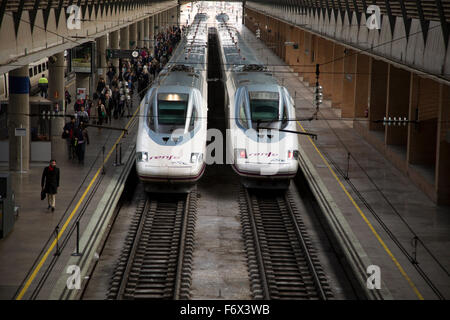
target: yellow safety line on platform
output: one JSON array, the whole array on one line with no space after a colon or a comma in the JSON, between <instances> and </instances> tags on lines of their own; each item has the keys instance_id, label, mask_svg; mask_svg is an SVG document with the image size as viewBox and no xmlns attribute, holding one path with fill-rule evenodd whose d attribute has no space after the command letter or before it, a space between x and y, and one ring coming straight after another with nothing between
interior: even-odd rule
<instances>
[{"instance_id":1,"label":"yellow safety line on platform","mask_svg":"<svg viewBox=\"0 0 450 320\"><path fill-rule=\"evenodd\" d=\"M398 261L394 256L382 239L373 226L362 211L353 198L349 193L332 168L328 162L324 157L310 137L307 137L315 149L338 183L359 213L372 232L380 243L384 249L391 258L403 276L407 281L413 290L420 300L425 300L413 282L406 273L405 271ZM297 123L304 133L306 131L302 125L297 121Z\"/></svg>"},{"instance_id":2,"label":"yellow safety line on platform","mask_svg":"<svg viewBox=\"0 0 450 320\"><path fill-rule=\"evenodd\" d=\"M52 243L36 267L26 282L24 286L15 300L21 300L26 292L45 262L51 252L62 235L75 214L78 210L81 204L94 183L98 177L102 169L104 164L106 164L109 158L119 142L122 138L124 134L124 130L120 135L107 155L102 164L99 168L86 189L69 216L61 229L58 234L57 239L54 239ZM138 111L140 110L141 104L139 104L131 119L128 122L125 127L125 129L129 129L128 128L135 117Z\"/></svg>"}]
</instances>

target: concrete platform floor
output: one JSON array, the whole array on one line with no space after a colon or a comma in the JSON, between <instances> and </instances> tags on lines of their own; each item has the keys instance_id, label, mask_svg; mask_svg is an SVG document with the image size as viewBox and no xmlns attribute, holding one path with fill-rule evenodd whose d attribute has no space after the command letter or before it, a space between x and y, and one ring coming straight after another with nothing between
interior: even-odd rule
<instances>
[{"instance_id":1,"label":"concrete platform floor","mask_svg":"<svg viewBox=\"0 0 450 320\"><path fill-rule=\"evenodd\" d=\"M16 205L20 205L20 212L12 231L6 238L0 240L0 299L11 299L28 272L49 238L51 238L57 225L62 226L61 221L65 221L72 211L103 161L101 151L105 145L105 157L121 133L121 131L102 129L92 127L88 129L91 144L86 147L85 165L80 165L77 160L68 160L65 141L61 139L60 135L53 137L52 156L57 161L57 165L60 169L60 185L56 199L56 209L53 213L47 209L47 200L40 201L40 187L42 170L49 163L32 164L30 170L24 174L12 172L12 187L16 196ZM115 169L119 171L121 167L113 167L114 152L106 165L106 174L98 178L102 180L98 187L96 195L90 201L80 222L80 234L81 234L111 178ZM61 255L55 268L60 268L59 273L55 271L55 278L49 278L48 287L44 288L38 298L45 299L50 292L52 284L64 270L61 270L65 264L65 257L71 254L75 244L74 236L72 236L65 254ZM129 120L127 117L121 119L113 120L111 126L118 127L124 127ZM124 139L124 143L133 143L135 134L131 131ZM54 256L52 251L41 270L45 269L49 260ZM138 97L134 95L134 108L138 106ZM0 167L0 172L8 172L8 166ZM37 281L34 281L27 294L31 292ZM83 209L86 202L85 198L78 211ZM40 274L35 279L39 279Z\"/></svg>"},{"instance_id":2,"label":"concrete platform floor","mask_svg":"<svg viewBox=\"0 0 450 320\"><path fill-rule=\"evenodd\" d=\"M233 300L252 299L249 280L246 256L242 235L238 198L240 187L239 179L230 166L226 165L215 164L208 167L204 175L197 185L197 192L199 196L196 228L195 235L195 248L193 256L193 266L191 292L191 299L218 299Z\"/></svg>"},{"instance_id":3,"label":"concrete platform floor","mask_svg":"<svg viewBox=\"0 0 450 320\"><path fill-rule=\"evenodd\" d=\"M299 142L316 168L322 179L373 263L380 266L382 279L395 299L437 299L438 297L413 266L410 261L389 236L378 220L382 221L393 234L408 253L412 255L414 250L412 244L413 230L441 264L442 269L420 243L417 248L417 262L445 298L450 298L450 278L448 272L450 268L450 208L436 205L404 175L352 129L352 122L339 120L339 109L331 108L331 101L324 101L320 108L319 120L300 122L305 130L318 134L318 139L315 143L318 151L305 136L299 136ZM308 86L301 78L247 29L243 27L243 36L249 40L263 62L269 61L269 68L278 80L286 86L296 102L297 118L310 117L316 109L312 106L313 96L313 88ZM347 151L355 157L349 161L349 183L337 172L336 166L345 173L347 168ZM372 213L351 187L350 181L374 213ZM335 165L330 164L331 169L326 165L332 161Z\"/></svg>"}]
</instances>

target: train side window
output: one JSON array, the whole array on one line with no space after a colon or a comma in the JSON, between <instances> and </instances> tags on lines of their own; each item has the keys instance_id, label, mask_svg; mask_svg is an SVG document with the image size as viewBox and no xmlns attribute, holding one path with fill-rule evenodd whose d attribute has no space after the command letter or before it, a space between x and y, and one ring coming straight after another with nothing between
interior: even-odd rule
<instances>
[{"instance_id":1,"label":"train side window","mask_svg":"<svg viewBox=\"0 0 450 320\"><path fill-rule=\"evenodd\" d=\"M286 103L283 102L283 112L281 128L283 129L284 128L288 125L288 116L289 116L288 112L288 108L286 104Z\"/></svg>"},{"instance_id":2,"label":"train side window","mask_svg":"<svg viewBox=\"0 0 450 320\"><path fill-rule=\"evenodd\" d=\"M239 111L238 120L241 125L246 129L248 128L248 123L245 110L245 106L244 99L242 99L242 95L239 100Z\"/></svg>"},{"instance_id":3,"label":"train side window","mask_svg":"<svg viewBox=\"0 0 450 320\"><path fill-rule=\"evenodd\" d=\"M192 111L191 119L189 127L189 131L192 131L194 128L197 121L197 109L194 103Z\"/></svg>"},{"instance_id":4,"label":"train side window","mask_svg":"<svg viewBox=\"0 0 450 320\"><path fill-rule=\"evenodd\" d=\"M31 68L29 68L29 76L30 78L33 77L33 69Z\"/></svg>"},{"instance_id":5,"label":"train side window","mask_svg":"<svg viewBox=\"0 0 450 320\"><path fill-rule=\"evenodd\" d=\"M38 68L40 74L42 71L42 67L39 63Z\"/></svg>"},{"instance_id":6,"label":"train side window","mask_svg":"<svg viewBox=\"0 0 450 320\"><path fill-rule=\"evenodd\" d=\"M48 70L48 62L49 61L45 62L46 70Z\"/></svg>"},{"instance_id":7,"label":"train side window","mask_svg":"<svg viewBox=\"0 0 450 320\"><path fill-rule=\"evenodd\" d=\"M34 74L35 76L38 72L37 66L34 66L33 70L34 68Z\"/></svg>"},{"instance_id":8,"label":"train side window","mask_svg":"<svg viewBox=\"0 0 450 320\"><path fill-rule=\"evenodd\" d=\"M45 71L46 69L46 65L44 62L42 65L42 71Z\"/></svg>"}]
</instances>

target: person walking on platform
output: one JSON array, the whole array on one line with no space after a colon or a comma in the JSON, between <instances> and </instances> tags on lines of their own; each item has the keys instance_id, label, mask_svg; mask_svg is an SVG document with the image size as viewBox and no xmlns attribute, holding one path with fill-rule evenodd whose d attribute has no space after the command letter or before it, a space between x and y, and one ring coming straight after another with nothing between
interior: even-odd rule
<instances>
[{"instance_id":1,"label":"person walking on platform","mask_svg":"<svg viewBox=\"0 0 450 320\"><path fill-rule=\"evenodd\" d=\"M67 87L65 87L65 112L67 112L67 107L70 103L71 105L71 96L68 90L67 91Z\"/></svg>"},{"instance_id":2,"label":"person walking on platform","mask_svg":"<svg viewBox=\"0 0 450 320\"><path fill-rule=\"evenodd\" d=\"M111 123L112 110L114 106L114 104L112 99L110 96L109 92L106 92L104 97L103 104L106 111L106 116L103 120L106 122L104 123Z\"/></svg>"},{"instance_id":3,"label":"person walking on platform","mask_svg":"<svg viewBox=\"0 0 450 320\"><path fill-rule=\"evenodd\" d=\"M41 97L45 97L46 99L48 96L48 92L47 94L48 88L48 80L45 76L45 74L42 74L42 77L39 79L38 84L39 90L40 88L40 93Z\"/></svg>"},{"instance_id":4,"label":"person walking on platform","mask_svg":"<svg viewBox=\"0 0 450 320\"><path fill-rule=\"evenodd\" d=\"M75 115L76 119L76 127L78 127L81 122L88 123L89 121L89 115L87 111L85 111L85 107L83 106L81 106L81 110L76 113Z\"/></svg>"},{"instance_id":5,"label":"person walking on platform","mask_svg":"<svg viewBox=\"0 0 450 320\"><path fill-rule=\"evenodd\" d=\"M84 165L84 159L86 147L86 143L89 144L89 138L87 129L85 127L84 123L81 121L78 127L75 131L75 142L77 153L78 158L80 164Z\"/></svg>"},{"instance_id":6,"label":"person walking on platform","mask_svg":"<svg viewBox=\"0 0 450 320\"><path fill-rule=\"evenodd\" d=\"M49 166L44 168L41 181L41 186L42 190L46 193L48 201L48 209L51 209L53 213L55 209L57 189L59 187L60 177L60 170L56 166L56 160L52 159Z\"/></svg>"},{"instance_id":7,"label":"person walking on platform","mask_svg":"<svg viewBox=\"0 0 450 320\"><path fill-rule=\"evenodd\" d=\"M107 116L106 109L104 105L100 99L98 100L97 109L97 114L98 120L97 124L102 127L103 123L103 122L107 122ZM99 126L99 132L101 129Z\"/></svg>"},{"instance_id":8,"label":"person walking on platform","mask_svg":"<svg viewBox=\"0 0 450 320\"><path fill-rule=\"evenodd\" d=\"M111 84L111 83L113 79L116 74L116 69L113 65L112 63L111 63L108 69L107 75L109 82L110 86Z\"/></svg>"},{"instance_id":9,"label":"person walking on platform","mask_svg":"<svg viewBox=\"0 0 450 320\"><path fill-rule=\"evenodd\" d=\"M100 77L99 82L98 80L97 89L96 91L99 95L102 92L106 85L106 83L103 77Z\"/></svg>"},{"instance_id":10,"label":"person walking on platform","mask_svg":"<svg viewBox=\"0 0 450 320\"><path fill-rule=\"evenodd\" d=\"M66 123L63 129L63 133L62 137L66 140L67 148L69 156L69 160L71 160L74 156L74 149L73 144L75 129L75 118L76 117L72 116L70 118L70 122Z\"/></svg>"}]
</instances>

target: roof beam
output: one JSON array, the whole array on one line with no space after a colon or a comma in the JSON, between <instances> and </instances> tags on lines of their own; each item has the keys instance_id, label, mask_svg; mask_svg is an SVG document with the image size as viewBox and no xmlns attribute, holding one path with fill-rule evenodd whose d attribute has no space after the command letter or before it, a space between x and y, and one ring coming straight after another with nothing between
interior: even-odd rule
<instances>
[{"instance_id":1,"label":"roof beam","mask_svg":"<svg viewBox=\"0 0 450 320\"><path fill-rule=\"evenodd\" d=\"M393 36L395 24L395 18L392 14L391 8L389 2L389 0L385 0L386 11L387 11L389 21L391 29L391 36Z\"/></svg>"},{"instance_id":2,"label":"roof beam","mask_svg":"<svg viewBox=\"0 0 450 320\"><path fill-rule=\"evenodd\" d=\"M4 15L6 8L7 0L2 0L0 7L0 29L2 24L2 23Z\"/></svg>"},{"instance_id":3,"label":"roof beam","mask_svg":"<svg viewBox=\"0 0 450 320\"><path fill-rule=\"evenodd\" d=\"M411 18L408 18L406 9L405 2L404 0L399 0L402 13L403 20L406 34L407 38L409 38L410 29L411 23Z\"/></svg>"},{"instance_id":4,"label":"roof beam","mask_svg":"<svg viewBox=\"0 0 450 320\"><path fill-rule=\"evenodd\" d=\"M35 21L38 9L39 9L39 5L41 0L35 0L33 8L29 13L30 17L30 21L31 33L33 33L34 25L35 25Z\"/></svg>"},{"instance_id":5,"label":"roof beam","mask_svg":"<svg viewBox=\"0 0 450 320\"><path fill-rule=\"evenodd\" d=\"M421 2L421 0L416 0L416 5L419 17L421 24L422 32L424 43L426 43L429 26L429 22L425 20L424 14Z\"/></svg>"},{"instance_id":6,"label":"roof beam","mask_svg":"<svg viewBox=\"0 0 450 320\"><path fill-rule=\"evenodd\" d=\"M437 7L440 19L442 31L446 48L448 47L449 33L449 27L447 21L446 23L446 19L443 7L442 2L441 0L435 0L436 6Z\"/></svg>"},{"instance_id":7,"label":"roof beam","mask_svg":"<svg viewBox=\"0 0 450 320\"><path fill-rule=\"evenodd\" d=\"M21 19L22 19L22 14L25 0L20 0L17 12L13 12L13 16L14 22L15 31L16 37L18 32L18 31Z\"/></svg>"}]
</instances>

